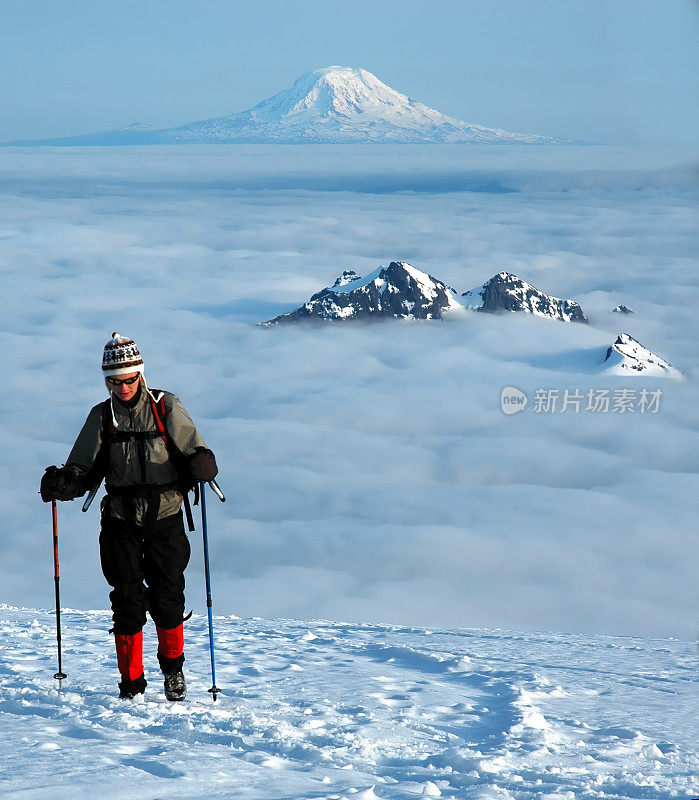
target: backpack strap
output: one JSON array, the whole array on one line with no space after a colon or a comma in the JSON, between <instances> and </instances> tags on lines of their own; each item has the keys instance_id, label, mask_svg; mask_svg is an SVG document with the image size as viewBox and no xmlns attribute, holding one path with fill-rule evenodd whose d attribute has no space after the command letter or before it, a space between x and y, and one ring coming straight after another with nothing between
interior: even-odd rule
<instances>
[{"instance_id":1,"label":"backpack strap","mask_svg":"<svg viewBox=\"0 0 699 800\"><path fill-rule=\"evenodd\" d=\"M188 494L189 486L185 478L185 456L167 434L166 425L166 410L164 394L161 390L153 390L149 394L151 409L158 429L170 456L181 479L180 489L183 497L183 503L189 531L193 532L195 528ZM198 501L198 484L195 484L195 506Z\"/></svg>"},{"instance_id":2,"label":"backpack strap","mask_svg":"<svg viewBox=\"0 0 699 800\"><path fill-rule=\"evenodd\" d=\"M101 405L102 431L102 438L103 446L111 444L111 438L115 431L110 399L106 399Z\"/></svg>"},{"instance_id":3,"label":"backpack strap","mask_svg":"<svg viewBox=\"0 0 699 800\"><path fill-rule=\"evenodd\" d=\"M165 425L166 413L166 409L164 397L164 393L161 391L156 401L154 393L149 393L149 398L152 412L159 432L170 453L170 448ZM155 393L160 390L154 390Z\"/></svg>"}]
</instances>

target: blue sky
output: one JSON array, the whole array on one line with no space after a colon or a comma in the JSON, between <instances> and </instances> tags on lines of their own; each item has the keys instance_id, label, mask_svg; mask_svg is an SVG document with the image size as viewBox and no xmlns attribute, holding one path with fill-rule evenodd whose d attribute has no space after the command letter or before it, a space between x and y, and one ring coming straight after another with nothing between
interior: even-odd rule
<instances>
[{"instance_id":1,"label":"blue sky","mask_svg":"<svg viewBox=\"0 0 699 800\"><path fill-rule=\"evenodd\" d=\"M453 116L488 126L613 142L694 142L699 134L698 6L689 0L647 1L549 0L481 2L467 0L399 1L259 0L255 4L213 0L192 3L152 0L112 2L4 0L0 14L0 139L35 138L102 130L137 121L166 126L241 110L290 85L300 73L333 64L364 67L394 88Z\"/></svg>"}]
</instances>

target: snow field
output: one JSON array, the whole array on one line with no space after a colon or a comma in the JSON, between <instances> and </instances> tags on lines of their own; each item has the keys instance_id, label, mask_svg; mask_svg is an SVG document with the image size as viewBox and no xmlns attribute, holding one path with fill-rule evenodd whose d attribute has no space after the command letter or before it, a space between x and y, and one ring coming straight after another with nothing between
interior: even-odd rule
<instances>
[{"instance_id":1,"label":"snow field","mask_svg":"<svg viewBox=\"0 0 699 800\"><path fill-rule=\"evenodd\" d=\"M53 612L0 606L0 717L3 733L0 784L3 800L44 800L71 786L71 797L144 798L218 798L352 800L357 798L402 800L413 797L475 798L655 798L688 797L699 765L693 743L697 691L693 647L687 642L557 634L528 634L482 629L448 631L374 625L215 617L217 684L223 691L215 705L206 691L211 684L206 617L196 616L186 625L188 697L183 703L167 703L156 667L153 626L145 630L146 695L131 702L117 699L117 678L107 612L66 610L63 614L65 680L61 691L52 677L56 667L55 620Z\"/></svg>"}]
</instances>

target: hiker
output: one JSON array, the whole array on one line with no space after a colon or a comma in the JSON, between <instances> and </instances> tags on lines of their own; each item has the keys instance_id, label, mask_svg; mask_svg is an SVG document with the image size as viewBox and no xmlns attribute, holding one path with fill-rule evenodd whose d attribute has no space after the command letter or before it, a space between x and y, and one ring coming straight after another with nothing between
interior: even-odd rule
<instances>
[{"instance_id":1,"label":"hiker","mask_svg":"<svg viewBox=\"0 0 699 800\"><path fill-rule=\"evenodd\" d=\"M201 482L213 480L218 472L215 457L204 441L177 396L147 387L142 358L134 340L114 332L104 348L102 370L110 398L92 408L64 467L49 466L40 481L43 501L70 500L83 495L105 478L106 493L101 506L100 558L104 576L113 589L110 593L121 698L130 699L146 690L142 656L143 644L142 632L148 611L156 626L158 645L157 657L164 676L165 694L168 700L184 700L187 685L182 670L184 659L183 627L185 603L185 571L190 555L190 544L185 532L181 507L189 489Z\"/></svg>"}]
</instances>

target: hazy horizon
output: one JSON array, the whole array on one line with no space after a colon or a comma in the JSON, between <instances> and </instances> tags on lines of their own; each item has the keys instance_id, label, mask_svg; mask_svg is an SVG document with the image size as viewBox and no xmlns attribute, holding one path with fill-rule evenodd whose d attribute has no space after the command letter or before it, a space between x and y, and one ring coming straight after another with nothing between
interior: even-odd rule
<instances>
[{"instance_id":1,"label":"hazy horizon","mask_svg":"<svg viewBox=\"0 0 699 800\"><path fill-rule=\"evenodd\" d=\"M624 0L611 6L598 0L560 4L542 0L524 5L508 0L492 5L454 0L410 7L398 0L329 4L315 0L293 5L277 0L263 0L255 5L233 6L220 0L206 0L195 8L153 0L108 6L73 0L58 5L46 2L4 4L0 29L0 103L6 112L0 119L0 142L70 136L112 130L138 121L162 129L242 111L287 88L300 74L331 65L364 67L389 86L451 117L492 128L614 144L689 143L699 140L699 113L692 99L699 94L698 14L690 0L676 0L661 6Z\"/></svg>"}]
</instances>

